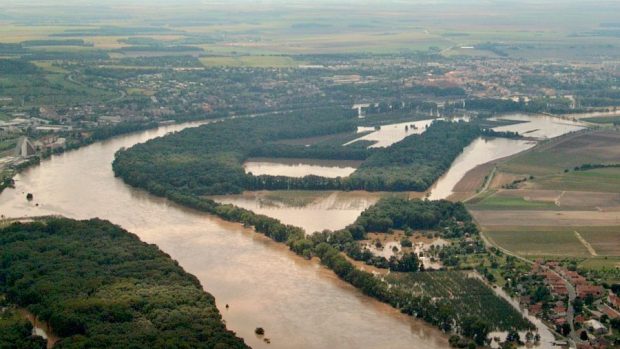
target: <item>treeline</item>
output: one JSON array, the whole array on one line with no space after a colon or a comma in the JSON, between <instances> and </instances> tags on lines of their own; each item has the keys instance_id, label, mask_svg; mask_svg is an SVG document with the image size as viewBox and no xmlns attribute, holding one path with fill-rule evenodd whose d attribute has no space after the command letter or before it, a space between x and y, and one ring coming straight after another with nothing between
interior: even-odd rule
<instances>
[{"instance_id":1,"label":"treeline","mask_svg":"<svg viewBox=\"0 0 620 349\"><path fill-rule=\"evenodd\" d=\"M0 59L0 74L12 75L35 74L39 72L39 68L33 64L25 60L9 59Z\"/></svg>"},{"instance_id":2,"label":"treeline","mask_svg":"<svg viewBox=\"0 0 620 349\"><path fill-rule=\"evenodd\" d=\"M25 224L16 223L0 230L0 292L5 294L8 302L27 309L40 320L48 323L55 334L62 338L54 347L61 348L221 348L247 348L244 342L225 328L212 296L204 292L198 280L186 272L174 261L155 246L141 242L138 237L108 222L99 220L78 221L54 218L45 221Z\"/></svg>"},{"instance_id":3,"label":"treeline","mask_svg":"<svg viewBox=\"0 0 620 349\"><path fill-rule=\"evenodd\" d=\"M309 147L301 145L293 145L277 143L269 143L254 149L250 152L249 157L256 157L285 158L302 158L317 159L340 160L364 160L369 157L372 151L365 142L356 142L347 146L337 145L314 145Z\"/></svg>"},{"instance_id":4,"label":"treeline","mask_svg":"<svg viewBox=\"0 0 620 349\"><path fill-rule=\"evenodd\" d=\"M620 164L582 164L582 165L574 167L574 171L586 171L595 169L612 168L620 168Z\"/></svg>"},{"instance_id":5,"label":"treeline","mask_svg":"<svg viewBox=\"0 0 620 349\"><path fill-rule=\"evenodd\" d=\"M106 60L110 58L110 57L106 51L95 49L85 51L57 51L59 52L51 51L29 51L29 53L22 56L25 59L32 61L44 60L65 61L70 61L83 63L88 62Z\"/></svg>"},{"instance_id":6,"label":"treeline","mask_svg":"<svg viewBox=\"0 0 620 349\"><path fill-rule=\"evenodd\" d=\"M89 47L95 46L91 43L87 43L81 39L61 39L59 40L30 40L20 42L24 46L91 46Z\"/></svg>"},{"instance_id":7,"label":"treeline","mask_svg":"<svg viewBox=\"0 0 620 349\"><path fill-rule=\"evenodd\" d=\"M461 102L451 103L447 103L444 107L444 112L451 113L456 110L463 109L479 112L479 115L486 115L490 116L500 114L520 112L527 113L540 113L544 112L560 114L573 113L584 111L581 109L571 109L570 102L568 99L552 99L545 97L532 99L528 101L522 100L515 101L510 99L488 98L477 98L465 99Z\"/></svg>"},{"instance_id":8,"label":"treeline","mask_svg":"<svg viewBox=\"0 0 620 349\"><path fill-rule=\"evenodd\" d=\"M176 45L169 46L151 45L143 45L139 46L128 46L124 47L114 50L114 52L119 52L123 53L130 52L146 52L144 51L153 52L201 52L205 51L202 48L194 46Z\"/></svg>"},{"instance_id":9,"label":"treeline","mask_svg":"<svg viewBox=\"0 0 620 349\"><path fill-rule=\"evenodd\" d=\"M116 124L111 126L101 127L95 128L89 138L89 142L94 142L104 140L111 138L115 136L139 131L156 128L159 126L159 123L151 121L153 122L124 122Z\"/></svg>"},{"instance_id":10,"label":"treeline","mask_svg":"<svg viewBox=\"0 0 620 349\"><path fill-rule=\"evenodd\" d=\"M165 68L170 67L202 67L202 65L198 58L190 55L185 55L181 56L170 56L148 57L128 57L119 59L119 64L126 66L135 66L139 67L154 66Z\"/></svg>"}]
</instances>

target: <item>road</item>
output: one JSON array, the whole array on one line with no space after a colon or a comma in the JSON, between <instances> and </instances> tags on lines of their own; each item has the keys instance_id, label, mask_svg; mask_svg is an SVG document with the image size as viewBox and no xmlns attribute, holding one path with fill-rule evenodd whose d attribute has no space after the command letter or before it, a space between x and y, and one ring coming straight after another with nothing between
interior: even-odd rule
<instances>
[{"instance_id":1,"label":"road","mask_svg":"<svg viewBox=\"0 0 620 349\"><path fill-rule=\"evenodd\" d=\"M569 301L567 307L567 320L571 327L571 334L568 340L571 348L576 348L576 342L580 342L580 341L574 327L573 318L574 320L574 310L572 304L576 297L576 291L572 284L564 277L554 270L543 265L541 266L544 270L552 272L563 280L566 286L569 293ZM516 254L494 243L489 239L485 235L481 230L480 235L482 239L487 247L494 247L501 251L505 254L511 256L520 260L528 264L532 265L535 263L530 260ZM549 328L553 332L555 332L554 329Z\"/></svg>"}]
</instances>

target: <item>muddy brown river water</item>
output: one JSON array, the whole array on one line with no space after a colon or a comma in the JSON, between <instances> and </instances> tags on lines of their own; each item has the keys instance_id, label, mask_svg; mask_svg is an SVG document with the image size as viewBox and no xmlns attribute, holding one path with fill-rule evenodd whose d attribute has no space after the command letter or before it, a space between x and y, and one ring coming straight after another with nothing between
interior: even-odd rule
<instances>
[{"instance_id":1,"label":"muddy brown river water","mask_svg":"<svg viewBox=\"0 0 620 349\"><path fill-rule=\"evenodd\" d=\"M401 314L393 308L365 296L314 261L307 261L289 252L286 248L240 226L177 205L132 188L113 176L111 165L115 151L195 124L186 124L165 127L119 137L42 161L41 165L28 169L16 177L16 189L6 189L0 196L0 214L9 217L39 216L53 214L79 219L98 217L109 220L136 234L144 241L156 244L175 259L189 272L197 276L206 290L214 295L228 327L256 348L448 348L447 338L440 332L422 322ZM271 344L266 344L253 333L257 326L264 327ZM35 199L30 202L26 200L26 193L33 193Z\"/></svg>"}]
</instances>

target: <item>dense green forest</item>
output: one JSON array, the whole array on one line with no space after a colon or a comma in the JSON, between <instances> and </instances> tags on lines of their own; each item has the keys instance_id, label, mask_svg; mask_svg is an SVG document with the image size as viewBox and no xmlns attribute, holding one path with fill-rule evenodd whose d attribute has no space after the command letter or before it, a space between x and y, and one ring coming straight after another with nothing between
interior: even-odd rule
<instances>
[{"instance_id":1,"label":"dense green forest","mask_svg":"<svg viewBox=\"0 0 620 349\"><path fill-rule=\"evenodd\" d=\"M305 146L276 143L277 141L335 134L355 131L359 121L351 110L325 109L251 118L241 118L208 124L194 129L189 129L167 137L159 138L118 153L113 164L115 173L131 184L159 192L170 190L201 196L206 195L239 193L244 190L259 190L298 189L317 190L424 191L448 169L451 163L472 140L488 133L473 123L436 121L422 135L413 135L387 148L367 148L365 143L343 146L339 144ZM246 174L242 163L251 156L352 160L366 160L351 176L344 178L327 178L316 176L308 176L301 178Z\"/></svg>"},{"instance_id":2,"label":"dense green forest","mask_svg":"<svg viewBox=\"0 0 620 349\"><path fill-rule=\"evenodd\" d=\"M398 197L389 197L381 200L374 205L365 210L354 223L362 227L367 231L378 232L385 232L389 229L437 229L448 225L453 222L460 222L466 233L477 233L477 228L472 222L472 218L463 204L459 202L455 203L445 200L434 201L418 200L409 200Z\"/></svg>"},{"instance_id":3,"label":"dense green forest","mask_svg":"<svg viewBox=\"0 0 620 349\"><path fill-rule=\"evenodd\" d=\"M200 195L238 193L247 188L252 176L246 174L243 168L243 161L260 147L272 141L318 136L356 130L357 119L352 111L339 109L324 109L307 112L299 112L282 115L272 115L253 118L240 118L207 124L197 128L187 129L168 137L158 138L118 153L113 165L116 174L122 177L131 184L149 188L155 186L165 189ZM333 151L329 149L323 153L313 151L313 156L320 158L330 158ZM281 156L287 156L286 152Z\"/></svg>"},{"instance_id":4,"label":"dense green forest","mask_svg":"<svg viewBox=\"0 0 620 349\"><path fill-rule=\"evenodd\" d=\"M141 242L137 237L108 222L95 219L84 221L54 218L45 221L25 224L16 223L0 230L0 293L4 293L8 302L27 309L41 320L48 322L55 334L62 338L55 346L58 348L246 348L244 342L225 328L212 296L204 292L198 280L186 272L174 261L155 246Z\"/></svg>"},{"instance_id":5,"label":"dense green forest","mask_svg":"<svg viewBox=\"0 0 620 349\"><path fill-rule=\"evenodd\" d=\"M40 337L31 335L33 327L30 322L14 310L9 308L3 309L6 305L4 301L0 301L0 314L0 348L7 349L46 349L46 341Z\"/></svg>"}]
</instances>

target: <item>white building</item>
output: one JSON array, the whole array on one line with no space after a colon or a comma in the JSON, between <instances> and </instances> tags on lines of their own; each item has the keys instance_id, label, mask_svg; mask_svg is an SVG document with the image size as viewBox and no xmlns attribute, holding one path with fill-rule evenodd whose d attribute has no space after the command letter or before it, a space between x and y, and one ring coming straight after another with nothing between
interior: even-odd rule
<instances>
[{"instance_id":1,"label":"white building","mask_svg":"<svg viewBox=\"0 0 620 349\"><path fill-rule=\"evenodd\" d=\"M15 155L21 157L27 157L31 156L36 155L36 149L32 142L26 137L20 137L18 140L17 145L15 149Z\"/></svg>"},{"instance_id":2,"label":"white building","mask_svg":"<svg viewBox=\"0 0 620 349\"><path fill-rule=\"evenodd\" d=\"M584 327L594 334L603 334L607 333L607 329L603 324L598 321L594 319L589 320L584 322Z\"/></svg>"}]
</instances>

